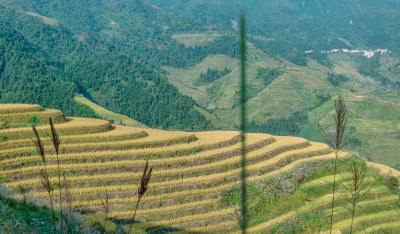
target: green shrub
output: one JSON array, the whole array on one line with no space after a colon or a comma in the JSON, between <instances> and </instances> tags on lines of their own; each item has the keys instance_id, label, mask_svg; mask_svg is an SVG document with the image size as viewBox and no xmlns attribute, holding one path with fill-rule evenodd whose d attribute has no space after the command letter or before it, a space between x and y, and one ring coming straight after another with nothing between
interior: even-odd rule
<instances>
[{"instance_id":1,"label":"green shrub","mask_svg":"<svg viewBox=\"0 0 400 234\"><path fill-rule=\"evenodd\" d=\"M29 123L34 124L36 125L38 122L37 116L34 115L30 117Z\"/></svg>"},{"instance_id":2,"label":"green shrub","mask_svg":"<svg viewBox=\"0 0 400 234\"><path fill-rule=\"evenodd\" d=\"M7 137L2 135L0 135L0 142L2 142L7 141Z\"/></svg>"},{"instance_id":3,"label":"green shrub","mask_svg":"<svg viewBox=\"0 0 400 234\"><path fill-rule=\"evenodd\" d=\"M386 183L389 188L394 190L398 190L400 185L399 179L398 178L394 176L391 176L386 179Z\"/></svg>"}]
</instances>

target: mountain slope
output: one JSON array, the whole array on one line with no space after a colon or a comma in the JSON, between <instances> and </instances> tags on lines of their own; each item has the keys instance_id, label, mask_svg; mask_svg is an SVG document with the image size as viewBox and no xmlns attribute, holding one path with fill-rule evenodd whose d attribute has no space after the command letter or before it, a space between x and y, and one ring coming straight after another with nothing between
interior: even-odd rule
<instances>
[{"instance_id":1,"label":"mountain slope","mask_svg":"<svg viewBox=\"0 0 400 234\"><path fill-rule=\"evenodd\" d=\"M344 47L349 48L387 48L398 51L400 47L398 40L400 3L391 0L377 1L367 1L353 0L349 1L315 0L274 0L270 1L254 0L247 1L241 0L174 0L170 1L154 0L148 0L158 6L201 20L205 23L231 29L238 21L238 12L242 9L247 13L249 33L273 39L283 39L304 50L326 50Z\"/></svg>"},{"instance_id":2,"label":"mountain slope","mask_svg":"<svg viewBox=\"0 0 400 234\"><path fill-rule=\"evenodd\" d=\"M248 97L247 105L249 113L249 130L255 132L262 132L279 135L298 135L311 140L323 142L322 128L332 126L333 100L338 92L344 95L349 106L350 114L349 126L354 127L356 131L351 142L351 150L368 159L398 168L400 164L396 151L400 149L400 126L398 122L400 110L398 105L400 84L398 67L399 61L397 54L377 54L370 58L366 57L359 53L352 54L343 52L325 54L330 66L325 66L307 57L307 66L299 66L259 49L256 44L248 43ZM168 73L169 81L183 93L192 97L210 118L216 126L236 126L238 121L239 63L237 59L221 55L210 55L195 66L187 68L163 67ZM231 69L230 73L205 82L199 82L209 69L221 71L225 69ZM182 39L185 33L181 33L173 37L187 43L201 43L192 32L190 38ZM200 39L203 34L198 34Z\"/></svg>"},{"instance_id":3,"label":"mountain slope","mask_svg":"<svg viewBox=\"0 0 400 234\"><path fill-rule=\"evenodd\" d=\"M74 84L74 92L79 93L107 109L130 117L148 126L173 129L192 129L199 130L211 128L210 121L216 126L225 129L236 129L238 120L238 80L237 39L232 32L205 26L197 21L182 17L142 1L72 1L68 3L53 4L48 1L18 1L0 0L8 8L1 21L8 27L12 27L51 58L54 64L65 72L65 80ZM251 33L249 37L248 90L249 126L251 131L272 133L278 135L299 135L315 141L322 141L321 128L331 126L330 115L333 109L332 99L339 91L345 96L351 106L351 119L349 124L357 129L352 142L352 150L369 159L395 167L400 168L400 162L396 152L400 149L399 107L398 103L400 83L400 62L396 51L368 58L359 53L332 52L323 54L317 53L306 55L303 51L310 48L323 49L338 46L348 47L348 39L340 32L353 26L341 22L350 14L366 24L350 32L352 48L374 48L381 45L367 42L369 34L375 35L384 31L389 41L398 32L388 33L387 25L395 27L388 20L396 21L396 3L389 9L389 1L385 1L379 6L372 2L367 6L361 6L358 1L339 2L329 10L336 20L324 16L329 2L299 2L289 1L246 1L249 12L248 25ZM210 13L210 21L214 15L226 12L235 17L239 14L235 6L241 6L245 1L232 1L232 6L221 0L205 2L204 7L199 6L197 1L163 1L164 6L181 6L182 12L199 10L190 15L202 14L198 19ZM272 37L259 35L254 29L257 22L272 30ZM266 15L258 9L264 9L272 19L271 25L260 19ZM205 81L199 79L206 76L209 69L215 76ZM203 12L216 4L217 12ZM374 22L381 22L383 26L376 28L369 25ZM227 68L230 73L219 76ZM306 23L314 28L301 27ZM370 16L365 12L379 12ZM73 6L78 10L72 11L68 6ZM288 25L293 26L289 31L285 30ZM321 38L321 42L315 42L315 38ZM385 115L377 115L384 110Z\"/></svg>"},{"instance_id":4,"label":"mountain slope","mask_svg":"<svg viewBox=\"0 0 400 234\"><path fill-rule=\"evenodd\" d=\"M135 219L134 230L138 232L164 232L180 230L195 232L206 232L239 231L236 209L238 203L241 168L237 165L241 161L240 150L239 132L227 131L189 132L167 131L110 125L107 121L84 118L68 118L54 126L60 135L62 153L59 158L59 166L66 174L75 210L87 214L88 218L98 215L100 221L104 216L102 205L107 192L109 199L109 220L119 224L120 230L127 230L137 202L136 191L144 166L148 162L153 168L148 192L143 196ZM257 233L262 231L275 232L293 229L297 232L313 230L326 230L331 187L333 162L334 155L327 145L295 137L274 136L267 134L252 133L246 134L247 150L247 164L250 213L248 233ZM12 189L20 185L29 188L32 196L40 195L44 199L49 198L42 188L39 173L42 166L41 159L31 141L31 128L13 128L8 125L0 133L7 140L0 143L0 164L3 169L0 173L0 182ZM399 217L395 215L398 198L386 185L382 176L372 170L368 170L369 183L374 186L367 198L360 203L356 221L356 231L383 225L379 229L390 228L391 224L399 221ZM48 126L38 126L37 128L43 142L47 160L46 167L52 181L56 181L57 159L49 138L45 137L49 132ZM45 110L37 111L38 106L14 105L0 105L0 120L12 117L28 117L34 113L39 116L46 113ZM348 230L349 212L337 206L335 228L344 232ZM340 156L339 165L349 162L346 152ZM363 223L363 220L373 216L374 222ZM387 167L383 167L385 171L392 170L396 176L400 173ZM54 195L58 196L58 190L54 190Z\"/></svg>"},{"instance_id":5,"label":"mountain slope","mask_svg":"<svg viewBox=\"0 0 400 234\"><path fill-rule=\"evenodd\" d=\"M39 48L47 59L58 69L60 82L69 82L74 88L64 89L58 93L63 94L64 90L69 90L70 95L61 95L60 103L66 99L76 104L73 100L73 93L82 93L109 109L131 117L151 127L190 129L206 129L211 128L210 123L194 108L195 102L191 99L182 95L161 76L148 68L131 60L127 55L112 49L112 45L93 37L92 33L88 33L88 39L80 37L59 21L55 24L48 24L40 17L19 10L15 11L8 8L0 7L1 24L8 30L13 30L22 35L23 39L33 46ZM21 102L31 102L36 101L48 107L47 103L41 102L36 99L10 97L4 101ZM14 69L19 71L21 66L30 72L31 68L22 62ZM22 89L22 83L18 83L14 88ZM35 95L35 91L30 91L27 95ZM58 94L55 92L50 92L53 96ZM18 46L18 41L11 41Z\"/></svg>"},{"instance_id":6,"label":"mountain slope","mask_svg":"<svg viewBox=\"0 0 400 234\"><path fill-rule=\"evenodd\" d=\"M44 52L30 43L19 33L0 24L0 91L0 102L13 102L38 103L50 108L58 108L64 110L66 114L92 117L96 116L93 111L89 108L74 101L73 98L75 88L74 83L64 80L65 74L57 65L53 63Z\"/></svg>"},{"instance_id":7,"label":"mountain slope","mask_svg":"<svg viewBox=\"0 0 400 234\"><path fill-rule=\"evenodd\" d=\"M231 53L232 47L231 43L222 43L227 41L226 38L213 47L220 51L206 50L199 48L185 48L170 37L177 32L192 30L195 31L202 31L207 30L202 24L184 17L180 17L174 14L161 9L154 8L140 0L126 1L128 0L110 1L83 1L74 0L67 3L53 4L49 1L22 1L24 0L13 1L1 0L0 2L13 9L24 12L33 12L38 15L57 20L57 22L67 28L78 38L86 43L99 49L117 51L130 57L136 62L156 67L163 65L168 65L182 67L201 61L208 53Z\"/></svg>"},{"instance_id":8,"label":"mountain slope","mask_svg":"<svg viewBox=\"0 0 400 234\"><path fill-rule=\"evenodd\" d=\"M80 103L84 104L88 106L95 111L97 115L102 116L100 117L111 122L115 124L120 124L120 125L136 127L141 128L147 128L146 126L126 116L115 113L108 110L92 102L88 99L82 96L78 95L74 97L74 100Z\"/></svg>"}]
</instances>

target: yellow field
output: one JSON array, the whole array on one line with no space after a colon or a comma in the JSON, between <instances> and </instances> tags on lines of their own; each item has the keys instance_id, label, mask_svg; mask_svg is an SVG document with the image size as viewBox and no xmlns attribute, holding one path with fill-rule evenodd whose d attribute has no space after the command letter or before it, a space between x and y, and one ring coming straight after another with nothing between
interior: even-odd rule
<instances>
[{"instance_id":1,"label":"yellow field","mask_svg":"<svg viewBox=\"0 0 400 234\"><path fill-rule=\"evenodd\" d=\"M67 122L63 123L55 124L55 125L59 132L61 136L68 135L75 135L93 133L103 132L111 129L111 125L108 121L97 119L82 118L74 117L70 117L72 118L67 118ZM32 133L32 127L22 127L20 128L9 128L0 130L0 135L8 138L6 139L12 140L16 139L25 141L30 140ZM50 129L49 125L45 125L37 127L39 134L47 136ZM14 148L19 146L12 145L14 146Z\"/></svg>"},{"instance_id":2,"label":"yellow field","mask_svg":"<svg viewBox=\"0 0 400 234\"><path fill-rule=\"evenodd\" d=\"M104 119L113 121L116 124L122 124L126 126L129 126L143 128L148 128L148 127L124 115L118 114L114 112L108 110L94 103L88 99L82 96L77 96L73 98L78 102L86 105L93 109L95 113L99 116Z\"/></svg>"},{"instance_id":3,"label":"yellow field","mask_svg":"<svg viewBox=\"0 0 400 234\"><path fill-rule=\"evenodd\" d=\"M118 141L127 137L132 137L139 136L145 133L142 129L128 127L118 126L113 126L113 128L108 131L98 133L90 134L69 135L65 135L59 136L64 144L78 143L85 142L97 142L114 141ZM12 140L0 142L0 148L2 149L7 146L9 148L15 147L20 148L29 146L32 150L32 143L31 139L24 138L22 139ZM43 137L42 140L43 142L50 143L51 141L49 137ZM55 126L60 127L60 124ZM105 123L103 120L101 123Z\"/></svg>"},{"instance_id":4,"label":"yellow field","mask_svg":"<svg viewBox=\"0 0 400 234\"><path fill-rule=\"evenodd\" d=\"M40 105L22 104L1 104L0 107L0 114L12 113L25 112L34 112L43 110L43 106L42 108Z\"/></svg>"},{"instance_id":5,"label":"yellow field","mask_svg":"<svg viewBox=\"0 0 400 234\"><path fill-rule=\"evenodd\" d=\"M115 125L111 125L105 120L82 118L67 118L65 122L54 125L60 134L61 141L60 168L68 174L67 179L71 186L70 191L74 198L73 207L78 210L87 210L95 212L101 212L102 199L106 191L110 195L109 203L111 207L109 217L123 219L132 217L137 200L136 191L146 160L154 167L148 193L143 198L137 214L137 220L146 223L147 228L163 226L181 227L194 232L204 232L237 231L238 223L234 217L235 209L231 207L221 208L219 201L220 192L240 184L240 145L238 132L230 131L188 132L159 130ZM272 136L267 134L246 134L248 150L246 156L247 162L248 182L263 180L280 173L289 171L306 161L331 159L336 157L325 144L310 142L304 139L295 137ZM0 143L0 182L11 188L15 188L19 185L30 187L33 196L48 197L41 187L39 172L43 167L30 139L32 135L30 127L10 128L5 129L0 130L0 135L8 137L6 141ZM271 227L296 215L325 205L330 202L331 194L326 194L295 210L294 210L249 227L248 232L262 232ZM56 158L49 136L49 126L45 125L37 127L47 151L47 168L52 182L57 182L55 170L57 169ZM28 116L42 107L35 105L0 105L0 112L8 116ZM331 182L331 175L305 183L302 188L317 187ZM361 205L392 202L396 196L385 196L380 199L366 201ZM343 219L335 224L337 229L345 229L348 225L348 220ZM378 213L374 216L381 217L393 215L393 211L386 213ZM359 217L356 222L361 222L370 216ZM381 170L388 172L388 168L377 165ZM375 188L374 192L382 192L382 188ZM57 196L59 190L55 190L53 195ZM340 157L345 157L349 154L343 153ZM398 224L394 222L390 225L394 227Z\"/></svg>"},{"instance_id":6,"label":"yellow field","mask_svg":"<svg viewBox=\"0 0 400 234\"><path fill-rule=\"evenodd\" d=\"M4 113L0 113L0 120L4 121L7 124L29 124L32 118L36 118L37 123L40 124L47 124L50 117L52 118L54 123L60 123L65 122L65 118L62 112L58 110L52 109L36 109L36 107L32 107L29 112L23 112L24 108L21 108L7 109L3 107L3 109ZM17 112L13 112L14 110L19 111Z\"/></svg>"}]
</instances>

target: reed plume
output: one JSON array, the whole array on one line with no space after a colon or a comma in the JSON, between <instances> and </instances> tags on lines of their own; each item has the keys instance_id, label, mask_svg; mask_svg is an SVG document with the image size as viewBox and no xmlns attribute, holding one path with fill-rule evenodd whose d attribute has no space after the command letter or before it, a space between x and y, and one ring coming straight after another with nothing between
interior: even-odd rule
<instances>
[{"instance_id":1,"label":"reed plume","mask_svg":"<svg viewBox=\"0 0 400 234\"><path fill-rule=\"evenodd\" d=\"M151 168L149 169L148 162L147 160L143 173L143 174L141 178L140 184L138 187L138 191L137 196L138 194L138 199L133 217L132 217L128 233L130 233L136 214L138 207L143 196L144 196L148 189L152 171L153 170L153 166L149 167Z\"/></svg>"},{"instance_id":2,"label":"reed plume","mask_svg":"<svg viewBox=\"0 0 400 234\"><path fill-rule=\"evenodd\" d=\"M53 123L52 118L49 118L50 127L51 129L51 133L50 137L53 144L54 148L56 152L57 160L58 182L59 192L59 199L60 213L61 211L60 218L60 231L62 234L63 227L62 229L63 211L62 194L62 190L61 175L59 158L60 140L58 134L55 128Z\"/></svg>"},{"instance_id":3,"label":"reed plume","mask_svg":"<svg viewBox=\"0 0 400 234\"><path fill-rule=\"evenodd\" d=\"M366 163L358 159L354 159L350 162L345 164L345 169L342 175L344 179L340 184L340 188L342 188L342 192L340 194L344 201L343 206L351 211L351 223L350 234L353 232L353 223L355 215L355 212L358 202L367 196L372 187L370 184L368 179Z\"/></svg>"},{"instance_id":4,"label":"reed plume","mask_svg":"<svg viewBox=\"0 0 400 234\"><path fill-rule=\"evenodd\" d=\"M41 158L43 164L43 168L40 170L41 182L43 186L47 192L48 193L51 207L52 214L53 230L56 234L55 216L53 202L53 196L54 188L51 182L50 181L48 173L46 169L46 160L44 147L37 130L34 124L32 124L32 129L36 139L32 139L33 142Z\"/></svg>"},{"instance_id":5,"label":"reed plume","mask_svg":"<svg viewBox=\"0 0 400 234\"><path fill-rule=\"evenodd\" d=\"M338 158L345 146L348 144L353 131L351 129L347 134L347 128L348 112L346 104L344 103L344 99L342 95L338 95L338 99L335 102L335 112L333 116L335 123L335 128L333 132L327 127L324 132L325 138L326 143L330 146L333 151L335 155L334 172L334 176L332 192L331 214L330 217L330 233L332 233L333 227L333 215L335 203L336 178L337 170Z\"/></svg>"}]
</instances>

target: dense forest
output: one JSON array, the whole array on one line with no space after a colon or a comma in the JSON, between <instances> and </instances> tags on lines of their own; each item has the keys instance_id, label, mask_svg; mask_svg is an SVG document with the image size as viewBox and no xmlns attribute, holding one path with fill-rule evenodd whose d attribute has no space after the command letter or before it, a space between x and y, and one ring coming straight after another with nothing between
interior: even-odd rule
<instances>
[{"instance_id":1,"label":"dense forest","mask_svg":"<svg viewBox=\"0 0 400 234\"><path fill-rule=\"evenodd\" d=\"M173 14L169 12L154 8L139 0L102 1L98 2L93 0L85 1L73 0L53 5L51 1L28 1L18 0L13 3L5 2L6 6L20 10L36 12L52 19L57 19L57 23L68 29L73 36L92 48L102 51L112 51L119 54L127 55L135 62L158 69L163 65L178 67L185 67L194 65L210 54L226 54L232 57L236 57L238 53L236 36L225 35L212 42L202 46L188 47L171 38L175 33L189 31L201 32L207 30L200 22Z\"/></svg>"},{"instance_id":2,"label":"dense forest","mask_svg":"<svg viewBox=\"0 0 400 234\"><path fill-rule=\"evenodd\" d=\"M197 84L207 83L211 83L228 74L233 70L226 68L220 71L221 70L216 69L208 68L206 73L201 73L199 79L197 80Z\"/></svg>"},{"instance_id":3,"label":"dense forest","mask_svg":"<svg viewBox=\"0 0 400 234\"><path fill-rule=\"evenodd\" d=\"M328 73L327 76L328 76L327 80L334 86L338 86L342 83L347 82L349 80L346 76L342 75L337 75L332 73Z\"/></svg>"},{"instance_id":4,"label":"dense forest","mask_svg":"<svg viewBox=\"0 0 400 234\"><path fill-rule=\"evenodd\" d=\"M210 122L194 108L195 103L191 98L181 95L166 79L145 66L134 61L106 42L92 37L87 43L85 39L81 42L73 32L63 24L53 25L45 24L38 18L2 7L0 7L0 14L1 38L2 38L0 59L1 77L1 102L14 102L37 103L49 108L59 108L67 115L84 116L95 116L91 110L77 103L73 99L74 94L80 93L109 109L131 117L149 126L170 129L212 129Z\"/></svg>"},{"instance_id":5,"label":"dense forest","mask_svg":"<svg viewBox=\"0 0 400 234\"><path fill-rule=\"evenodd\" d=\"M266 133L276 135L297 135L304 127L308 122L308 115L303 112L295 112L290 116L286 118L272 118L268 119L265 123L258 123L253 121L248 124L248 131L251 132Z\"/></svg>"},{"instance_id":6,"label":"dense forest","mask_svg":"<svg viewBox=\"0 0 400 234\"><path fill-rule=\"evenodd\" d=\"M4 103L11 102L9 103L17 102L39 104L51 108L62 109L66 115L70 115L90 117L97 117L89 107L78 103L73 100L74 93L76 89L74 83L65 80L65 73L52 61L48 59L44 52L30 44L23 36L14 30L5 28L0 22L0 101Z\"/></svg>"}]
</instances>

